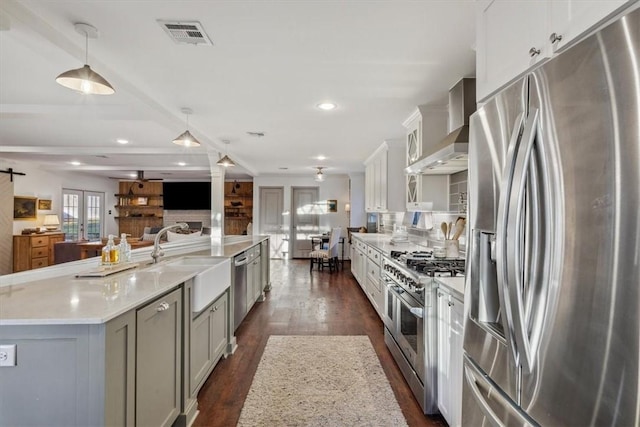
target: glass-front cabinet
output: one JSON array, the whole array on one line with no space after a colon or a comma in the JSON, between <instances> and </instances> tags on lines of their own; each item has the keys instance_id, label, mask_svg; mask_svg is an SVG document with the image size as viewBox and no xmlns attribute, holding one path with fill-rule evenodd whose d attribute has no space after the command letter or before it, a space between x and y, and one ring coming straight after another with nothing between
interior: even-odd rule
<instances>
[{"instance_id":1,"label":"glass-front cabinet","mask_svg":"<svg viewBox=\"0 0 640 427\"><path fill-rule=\"evenodd\" d=\"M403 123L406 133L405 143L406 161L405 167L410 166L424 156L447 135L447 122L448 114L447 109L440 106L432 106L420 105L414 111ZM407 211L423 210L428 203L429 209L447 210L447 183L443 181L442 177L431 178L420 174L410 174L405 177L405 207Z\"/></svg>"},{"instance_id":2,"label":"glass-front cabinet","mask_svg":"<svg viewBox=\"0 0 640 427\"><path fill-rule=\"evenodd\" d=\"M415 174L411 174L406 177L407 181L406 190L406 200L407 210L411 210L411 208L416 206L418 202L418 197L420 185L420 176Z\"/></svg>"},{"instance_id":3,"label":"glass-front cabinet","mask_svg":"<svg viewBox=\"0 0 640 427\"><path fill-rule=\"evenodd\" d=\"M407 130L407 165L408 165L416 161L420 156L420 147L419 143L420 139L420 124L416 122L415 126L413 126Z\"/></svg>"}]
</instances>

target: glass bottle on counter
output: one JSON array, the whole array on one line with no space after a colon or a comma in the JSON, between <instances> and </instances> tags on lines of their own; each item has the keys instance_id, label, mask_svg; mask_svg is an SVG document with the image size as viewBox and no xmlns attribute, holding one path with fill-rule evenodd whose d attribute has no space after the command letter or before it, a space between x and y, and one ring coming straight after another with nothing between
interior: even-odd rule
<instances>
[{"instance_id":1,"label":"glass bottle on counter","mask_svg":"<svg viewBox=\"0 0 640 427\"><path fill-rule=\"evenodd\" d=\"M126 237L126 233L121 233L121 238L119 247L120 251L120 259L124 262L131 262L131 246L127 241Z\"/></svg>"},{"instance_id":2,"label":"glass bottle on counter","mask_svg":"<svg viewBox=\"0 0 640 427\"><path fill-rule=\"evenodd\" d=\"M107 243L102 249L101 260L103 266L111 266L116 265L119 261L120 253L120 249L114 242L114 236L109 234Z\"/></svg>"}]
</instances>

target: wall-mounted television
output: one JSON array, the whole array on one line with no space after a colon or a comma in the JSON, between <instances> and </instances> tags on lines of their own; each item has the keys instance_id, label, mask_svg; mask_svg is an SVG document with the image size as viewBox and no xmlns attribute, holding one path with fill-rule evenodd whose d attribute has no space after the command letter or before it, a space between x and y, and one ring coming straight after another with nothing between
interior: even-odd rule
<instances>
[{"instance_id":1,"label":"wall-mounted television","mask_svg":"<svg viewBox=\"0 0 640 427\"><path fill-rule=\"evenodd\" d=\"M165 210L211 210L211 182L163 182L163 205Z\"/></svg>"}]
</instances>

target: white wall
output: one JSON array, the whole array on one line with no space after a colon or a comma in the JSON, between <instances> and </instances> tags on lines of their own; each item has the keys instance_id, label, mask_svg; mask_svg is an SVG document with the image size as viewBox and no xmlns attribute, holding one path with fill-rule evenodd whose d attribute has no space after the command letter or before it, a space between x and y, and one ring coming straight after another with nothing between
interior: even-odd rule
<instances>
[{"instance_id":1,"label":"white wall","mask_svg":"<svg viewBox=\"0 0 640 427\"><path fill-rule=\"evenodd\" d=\"M347 175L325 176L325 182L316 182L312 173L308 176L259 176L254 178L253 225L254 234L259 234L260 230L259 218L260 206L259 194L261 186L272 187L284 187L284 212L291 212L291 187L319 187L319 200L333 199L337 200L337 212L320 215L319 222L320 232L327 232L333 227L338 226L343 228L345 236L348 225L348 216L345 210L345 204L349 202L349 178ZM290 228L290 215L286 215L283 225L288 229Z\"/></svg>"},{"instance_id":2,"label":"white wall","mask_svg":"<svg viewBox=\"0 0 640 427\"><path fill-rule=\"evenodd\" d=\"M319 200L337 199L337 212L319 216L319 228L321 233L330 231L332 227L338 226L343 228L343 234L345 238L344 253L345 259L349 258L350 249L346 239L349 222L349 216L345 209L345 204L350 203L349 196L349 176L343 175L325 176L325 182L316 182L314 174L307 176L259 176L254 178L253 231L255 235L260 233L259 215L260 209L259 203L260 187L284 187L283 211L289 213L292 208L292 187L319 187ZM288 213L284 218L283 225L286 231L291 228L291 217Z\"/></svg>"},{"instance_id":3,"label":"white wall","mask_svg":"<svg viewBox=\"0 0 640 427\"><path fill-rule=\"evenodd\" d=\"M365 197L365 176L364 172L350 173L351 188L350 192L351 202L350 227L355 227L366 226Z\"/></svg>"},{"instance_id":4,"label":"white wall","mask_svg":"<svg viewBox=\"0 0 640 427\"><path fill-rule=\"evenodd\" d=\"M0 159L0 169L12 168L17 172L24 172L25 176L14 176L14 196L26 196L52 200L52 211L37 211L37 220L33 221L19 220L13 222L13 234L20 234L23 228L33 228L42 226L45 214L58 214L61 218L62 204L62 188L85 190L105 193L105 229L103 235L118 234L118 224L114 218L117 213L114 207L117 202L115 195L118 190L118 181L105 178L94 177L80 173L50 172L35 164L11 161ZM10 236L2 236L3 239Z\"/></svg>"}]
</instances>

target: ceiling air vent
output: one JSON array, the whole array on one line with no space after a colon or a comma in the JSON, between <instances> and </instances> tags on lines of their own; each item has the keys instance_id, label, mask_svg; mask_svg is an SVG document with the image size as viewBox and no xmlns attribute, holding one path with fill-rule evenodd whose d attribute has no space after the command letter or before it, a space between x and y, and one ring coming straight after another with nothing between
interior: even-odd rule
<instances>
[{"instance_id":1,"label":"ceiling air vent","mask_svg":"<svg viewBox=\"0 0 640 427\"><path fill-rule=\"evenodd\" d=\"M196 21L184 22L186 21L168 21L158 20L158 22L169 36L178 44L207 45L212 46L213 44L204 30L200 22Z\"/></svg>"}]
</instances>

